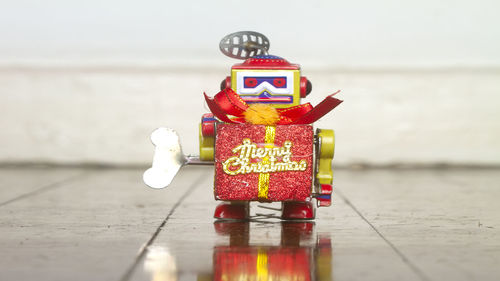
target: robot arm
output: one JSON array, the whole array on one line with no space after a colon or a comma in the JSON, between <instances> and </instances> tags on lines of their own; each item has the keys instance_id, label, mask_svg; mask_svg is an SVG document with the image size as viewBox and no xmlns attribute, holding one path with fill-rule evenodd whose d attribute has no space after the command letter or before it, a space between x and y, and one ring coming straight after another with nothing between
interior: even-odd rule
<instances>
[{"instance_id":1,"label":"robot arm","mask_svg":"<svg viewBox=\"0 0 500 281\"><path fill-rule=\"evenodd\" d=\"M331 205L331 198L333 177L332 162L334 156L335 140L334 130L317 129L316 136L317 134L316 153L316 170L315 179L317 188L316 193L316 197L319 207Z\"/></svg>"},{"instance_id":2,"label":"robot arm","mask_svg":"<svg viewBox=\"0 0 500 281\"><path fill-rule=\"evenodd\" d=\"M201 121L199 129L199 150L200 160L205 161L214 161L215 132L215 126L216 120L213 114L209 113L203 115Z\"/></svg>"}]
</instances>

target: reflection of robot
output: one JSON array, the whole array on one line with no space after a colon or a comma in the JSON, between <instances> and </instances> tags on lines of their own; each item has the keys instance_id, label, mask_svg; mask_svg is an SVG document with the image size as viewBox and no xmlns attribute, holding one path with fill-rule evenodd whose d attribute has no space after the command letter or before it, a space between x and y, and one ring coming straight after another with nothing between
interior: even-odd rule
<instances>
[{"instance_id":1,"label":"reflection of robot","mask_svg":"<svg viewBox=\"0 0 500 281\"><path fill-rule=\"evenodd\" d=\"M182 165L191 164L215 164L215 198L224 202L217 206L214 217L218 219L247 219L249 215L249 201L270 202L282 202L282 219L312 219L316 216L311 199L315 198L318 206L329 206L331 202L332 184L332 163L334 148L334 131L318 129L314 134L312 124L342 102L330 95L315 107L308 103L302 104L300 100L311 92L312 86L305 76L301 76L299 65L290 63L281 57L268 55L269 41L264 35L254 32L237 32L224 37L219 47L223 53L234 58L245 59L243 63L233 65L230 76L221 82L221 91L214 98L204 97L212 113L202 115L200 127L200 157L183 156L177 134L170 129L161 128L153 133L152 140L156 147L153 167L144 173L144 182L154 188L161 188L168 185Z\"/></svg>"},{"instance_id":2,"label":"reflection of robot","mask_svg":"<svg viewBox=\"0 0 500 281\"><path fill-rule=\"evenodd\" d=\"M281 240L279 245L249 245L249 222L215 222L215 229L221 235L228 235L230 240L229 246L214 246L213 263L213 275L199 275L197 280L305 280L332 280L332 253L330 237L318 237L314 235L314 222L281 222Z\"/></svg>"}]
</instances>

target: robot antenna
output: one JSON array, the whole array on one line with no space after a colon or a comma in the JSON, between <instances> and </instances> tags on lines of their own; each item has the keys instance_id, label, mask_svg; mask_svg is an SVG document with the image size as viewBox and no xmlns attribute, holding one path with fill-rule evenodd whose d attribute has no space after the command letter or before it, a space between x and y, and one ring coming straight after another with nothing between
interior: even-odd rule
<instances>
[{"instance_id":1,"label":"robot antenna","mask_svg":"<svg viewBox=\"0 0 500 281\"><path fill-rule=\"evenodd\" d=\"M241 31L239 32L232 33L226 36L221 40L219 45L221 52L228 56L232 58L241 59L246 59L256 55L267 55L270 45L268 38L262 34L257 32L249 31Z\"/></svg>"}]
</instances>

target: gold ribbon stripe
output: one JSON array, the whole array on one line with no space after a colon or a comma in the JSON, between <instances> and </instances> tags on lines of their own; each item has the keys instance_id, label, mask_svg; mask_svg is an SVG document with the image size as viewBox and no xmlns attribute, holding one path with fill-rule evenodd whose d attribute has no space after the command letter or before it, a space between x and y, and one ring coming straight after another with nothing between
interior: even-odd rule
<instances>
[{"instance_id":1,"label":"gold ribbon stripe","mask_svg":"<svg viewBox=\"0 0 500 281\"><path fill-rule=\"evenodd\" d=\"M267 250L265 249L258 249L257 262L257 275L258 279L256 280L268 280L269 275L268 270L268 257Z\"/></svg>"},{"instance_id":2,"label":"gold ribbon stripe","mask_svg":"<svg viewBox=\"0 0 500 281\"><path fill-rule=\"evenodd\" d=\"M269 181L270 175L269 173L259 173L258 190L258 199L263 200L268 200ZM266 126L265 129L265 147L268 148L272 148L274 147L274 143L276 127L274 126ZM262 163L263 165L268 164L270 163L268 155L262 159Z\"/></svg>"}]
</instances>

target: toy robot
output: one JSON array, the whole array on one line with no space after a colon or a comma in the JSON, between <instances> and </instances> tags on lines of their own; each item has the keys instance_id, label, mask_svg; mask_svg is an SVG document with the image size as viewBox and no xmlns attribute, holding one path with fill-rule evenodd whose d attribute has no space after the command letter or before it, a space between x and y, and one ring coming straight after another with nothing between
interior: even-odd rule
<instances>
[{"instance_id":1,"label":"toy robot","mask_svg":"<svg viewBox=\"0 0 500 281\"><path fill-rule=\"evenodd\" d=\"M307 103L301 105L301 98L305 98L311 91L312 87L307 78L301 75L299 65L290 63L281 57L268 54L269 40L261 33L245 31L231 34L221 39L220 48L226 56L246 60L232 66L231 75L222 80L220 92L212 98L205 95L205 99L211 112L202 116L199 132L199 158L191 156L184 156L178 143L178 136L171 129L161 128L153 132L151 139L156 146L156 150L152 168L144 173L144 182L155 189L168 185L181 166L188 164L213 164L215 168L215 184L214 191L215 199L224 201L217 206L214 215L215 219L249 219L249 201L270 202L282 202L282 220L306 219L315 219L315 210L311 199L315 199L319 207L330 206L332 189L332 163L334 148L334 130L317 129L314 134L312 124L342 102L330 95L315 107Z\"/></svg>"}]
</instances>

